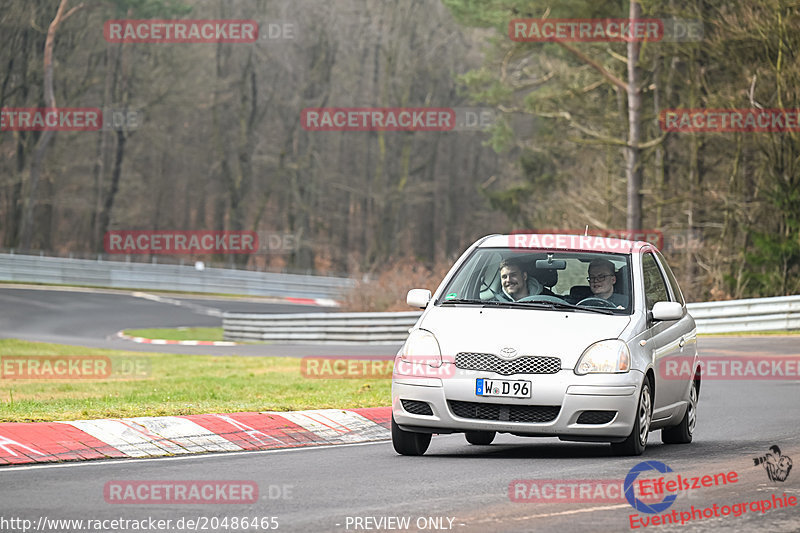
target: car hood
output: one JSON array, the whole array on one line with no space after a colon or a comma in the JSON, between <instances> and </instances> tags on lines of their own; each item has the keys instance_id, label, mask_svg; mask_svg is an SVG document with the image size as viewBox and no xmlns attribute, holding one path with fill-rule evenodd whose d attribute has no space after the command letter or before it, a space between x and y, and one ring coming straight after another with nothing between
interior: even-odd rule
<instances>
[{"instance_id":1,"label":"car hood","mask_svg":"<svg viewBox=\"0 0 800 533\"><path fill-rule=\"evenodd\" d=\"M438 340L443 356L454 356L461 352L489 353L499 355L502 348L512 348L517 350L517 355L530 355L560 357L562 361L562 368L573 368L584 350L591 344L600 340L618 338L632 318L627 315L605 315L597 313L552 311L548 310L468 307L447 306L431 308L418 326L433 333Z\"/></svg>"}]
</instances>

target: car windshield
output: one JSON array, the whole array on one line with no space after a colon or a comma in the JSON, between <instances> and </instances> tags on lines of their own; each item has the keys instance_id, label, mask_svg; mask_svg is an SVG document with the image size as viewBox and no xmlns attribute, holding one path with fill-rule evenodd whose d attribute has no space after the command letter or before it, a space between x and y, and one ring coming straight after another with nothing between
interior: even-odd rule
<instances>
[{"instance_id":1,"label":"car windshield","mask_svg":"<svg viewBox=\"0 0 800 533\"><path fill-rule=\"evenodd\" d=\"M478 248L469 256L446 287L436 305L498 305L542 309L556 309L560 311L602 311L608 314L631 314L631 301L630 256L625 254L601 253L555 250L520 251L512 248Z\"/></svg>"}]
</instances>

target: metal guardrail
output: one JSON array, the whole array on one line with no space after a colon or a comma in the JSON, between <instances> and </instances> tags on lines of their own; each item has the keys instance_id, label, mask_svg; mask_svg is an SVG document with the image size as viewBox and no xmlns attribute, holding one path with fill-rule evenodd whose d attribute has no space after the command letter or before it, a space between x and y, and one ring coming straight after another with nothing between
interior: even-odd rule
<instances>
[{"instance_id":1,"label":"metal guardrail","mask_svg":"<svg viewBox=\"0 0 800 533\"><path fill-rule=\"evenodd\" d=\"M256 314L226 313L222 316L225 340L268 341L284 343L349 343L398 344L403 343L410 329L415 323L422 312L401 312L397 313L323 313L301 314ZM800 295L796 296L686 304L695 319L699 333L751 332L755 331L800 329Z\"/></svg>"},{"instance_id":2,"label":"metal guardrail","mask_svg":"<svg viewBox=\"0 0 800 533\"><path fill-rule=\"evenodd\" d=\"M199 270L192 266L77 259L14 254L0 254L0 281L62 284L129 289L161 290L261 296L338 299L348 290L355 286L355 281L348 278L327 277L306 275L273 273L217 268L207 268Z\"/></svg>"},{"instance_id":3,"label":"metal guardrail","mask_svg":"<svg viewBox=\"0 0 800 533\"><path fill-rule=\"evenodd\" d=\"M795 330L800 329L800 295L793 296L697 303L686 304L696 322L699 333L751 332L773 330Z\"/></svg>"},{"instance_id":4,"label":"metal guardrail","mask_svg":"<svg viewBox=\"0 0 800 533\"><path fill-rule=\"evenodd\" d=\"M422 312L399 312L395 313L319 313L297 314L267 314L223 313L223 327L226 340L253 341L268 341L284 343L356 343L367 342L373 344L395 344L404 342L410 328L420 316Z\"/></svg>"}]
</instances>

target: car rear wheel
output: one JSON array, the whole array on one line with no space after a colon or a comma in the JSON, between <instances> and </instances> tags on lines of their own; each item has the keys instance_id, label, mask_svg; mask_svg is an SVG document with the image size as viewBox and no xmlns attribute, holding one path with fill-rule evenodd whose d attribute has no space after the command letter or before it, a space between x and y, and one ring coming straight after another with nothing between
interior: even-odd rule
<instances>
[{"instance_id":1,"label":"car rear wheel","mask_svg":"<svg viewBox=\"0 0 800 533\"><path fill-rule=\"evenodd\" d=\"M392 441L394 449L398 454L412 456L418 456L423 455L428 448L432 437L431 433L419 433L402 430L396 423L392 416L391 427Z\"/></svg>"},{"instance_id":2,"label":"car rear wheel","mask_svg":"<svg viewBox=\"0 0 800 533\"><path fill-rule=\"evenodd\" d=\"M465 437L468 443L475 445L489 445L494 439L497 433L493 431L465 431Z\"/></svg>"},{"instance_id":3,"label":"car rear wheel","mask_svg":"<svg viewBox=\"0 0 800 533\"><path fill-rule=\"evenodd\" d=\"M690 400L683 418L677 426L662 429L661 436L663 444L686 444L692 442L693 432L696 425L696 409L698 401L698 386L696 381L693 381L691 386L690 395Z\"/></svg>"},{"instance_id":4,"label":"car rear wheel","mask_svg":"<svg viewBox=\"0 0 800 533\"><path fill-rule=\"evenodd\" d=\"M652 400L650 392L651 388L649 378L645 378L641 391L636 413L635 423L631 433L623 442L615 443L611 443L612 453L619 456L630 456L641 455L645 449L649 431L652 414Z\"/></svg>"}]
</instances>

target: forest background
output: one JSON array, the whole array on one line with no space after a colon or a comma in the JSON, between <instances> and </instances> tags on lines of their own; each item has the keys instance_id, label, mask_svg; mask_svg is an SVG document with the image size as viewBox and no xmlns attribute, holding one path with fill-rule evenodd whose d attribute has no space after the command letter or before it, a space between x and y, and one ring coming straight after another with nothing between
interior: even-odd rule
<instances>
[{"instance_id":1,"label":"forest background","mask_svg":"<svg viewBox=\"0 0 800 533\"><path fill-rule=\"evenodd\" d=\"M0 249L90 258L103 252L103 235L110 230L248 230L297 238L292 249L245 255L182 257L237 268L370 278L372 290L348 301L351 309L403 309L401 293L413 286L434 287L453 260L479 236L525 229L646 229L663 233L664 250L690 301L785 295L800 293L800 132L666 132L659 126L659 113L674 108L800 108L800 5L788 0L711 0L615 1L465 0L205 1L139 0L7 0L0 14L0 108L93 107L116 111L136 120L92 131L66 132L0 131ZM312 107L465 107L492 114L491 127L437 132L308 132L301 123L301 110ZM509 36L509 21L518 18L626 18L631 15L692 22L702 35L651 42L514 42ZM251 19L259 23L262 36L254 43L110 43L102 32L108 19L185 19Z\"/></svg>"}]
</instances>

